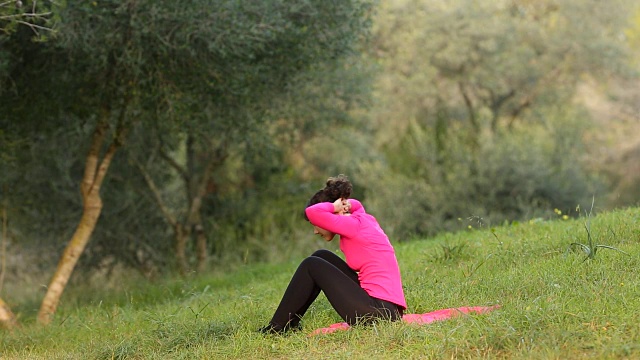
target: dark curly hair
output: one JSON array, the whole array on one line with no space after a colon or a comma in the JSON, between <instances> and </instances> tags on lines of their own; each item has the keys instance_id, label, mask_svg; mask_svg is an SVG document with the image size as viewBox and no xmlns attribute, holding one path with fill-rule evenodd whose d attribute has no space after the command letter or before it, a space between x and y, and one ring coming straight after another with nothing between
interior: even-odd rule
<instances>
[{"instance_id":1,"label":"dark curly hair","mask_svg":"<svg viewBox=\"0 0 640 360\"><path fill-rule=\"evenodd\" d=\"M305 208L323 202L333 202L340 198L349 198L351 195L353 187L346 175L341 174L337 176L328 178L324 188L315 193L308 202ZM309 221L305 211L303 212L305 220Z\"/></svg>"}]
</instances>

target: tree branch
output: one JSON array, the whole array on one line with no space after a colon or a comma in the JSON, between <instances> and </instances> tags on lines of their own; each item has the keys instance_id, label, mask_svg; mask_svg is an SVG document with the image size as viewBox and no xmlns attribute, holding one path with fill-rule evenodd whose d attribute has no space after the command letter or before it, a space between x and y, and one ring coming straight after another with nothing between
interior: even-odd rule
<instances>
[{"instance_id":1,"label":"tree branch","mask_svg":"<svg viewBox=\"0 0 640 360\"><path fill-rule=\"evenodd\" d=\"M189 179L190 178L185 169L181 165L177 163L177 161L170 156L161 148L159 151L162 158L169 163L170 166L176 170L183 179L184 181L188 183Z\"/></svg>"},{"instance_id":2,"label":"tree branch","mask_svg":"<svg viewBox=\"0 0 640 360\"><path fill-rule=\"evenodd\" d=\"M473 108L473 104L466 90L462 81L461 81L459 82L458 83L459 89L463 97L466 106L468 111L469 119L470 122L475 131L479 131L479 125L475 116L475 112Z\"/></svg>"},{"instance_id":3,"label":"tree branch","mask_svg":"<svg viewBox=\"0 0 640 360\"><path fill-rule=\"evenodd\" d=\"M126 125L125 120L126 113L128 109L128 105L130 100L130 95L127 93L124 103L121 108L119 113L116 131L114 138L103 158L99 166L90 191L99 191L102 183L117 149L121 147L128 132L129 127Z\"/></svg>"},{"instance_id":4,"label":"tree branch","mask_svg":"<svg viewBox=\"0 0 640 360\"><path fill-rule=\"evenodd\" d=\"M558 61L557 65L550 71L540 80L536 83L532 90L525 96L523 98L515 108L511 111L509 124L508 127L512 128L513 124L522 111L530 106L536 99L540 93L546 89L547 84L555 80L557 80L560 73L564 64L562 61ZM566 50L564 56L566 57L570 50Z\"/></svg>"},{"instance_id":5,"label":"tree branch","mask_svg":"<svg viewBox=\"0 0 640 360\"><path fill-rule=\"evenodd\" d=\"M31 12L23 12L15 14L4 15L0 15L0 20L7 21L10 25L11 23L24 25L30 27L36 35L39 35L38 30L53 31L53 29L45 26L34 24L32 21L41 20L46 22L52 14L52 11L37 12L37 2L33 0ZM20 8L23 4L19 1L10 0L0 3L0 8L8 8L11 4L15 4L16 8ZM4 12L9 12L12 10L4 10ZM0 27L0 31L5 29Z\"/></svg>"},{"instance_id":6,"label":"tree branch","mask_svg":"<svg viewBox=\"0 0 640 360\"><path fill-rule=\"evenodd\" d=\"M144 167L136 160L134 158L133 162L134 161L138 168L141 172L146 182L154 196L154 198L165 218L173 227L177 226L177 220L175 216L171 213L163 200L159 190L151 177Z\"/></svg>"},{"instance_id":7,"label":"tree branch","mask_svg":"<svg viewBox=\"0 0 640 360\"><path fill-rule=\"evenodd\" d=\"M501 95L496 98L495 94L489 89L491 105L490 106L492 114L491 129L494 134L497 128L499 118L500 110L506 101L515 96L516 92L513 88L507 94Z\"/></svg>"},{"instance_id":8,"label":"tree branch","mask_svg":"<svg viewBox=\"0 0 640 360\"><path fill-rule=\"evenodd\" d=\"M104 110L101 118L95 128L92 139L90 148L87 155L84 174L81 186L81 190L82 194L85 198L93 186L96 175L98 164L98 160L101 148L109 126L108 122L109 112L108 110Z\"/></svg>"},{"instance_id":9,"label":"tree branch","mask_svg":"<svg viewBox=\"0 0 640 360\"><path fill-rule=\"evenodd\" d=\"M188 215L188 223L193 225L197 218L196 214L200 211L202 203L202 199L206 194L208 183L215 166L220 164L228 157L228 153L225 151L226 147L226 142L219 146L213 155L210 157L196 190L196 194L192 200ZM209 148L214 148L213 144L209 141Z\"/></svg>"}]
</instances>

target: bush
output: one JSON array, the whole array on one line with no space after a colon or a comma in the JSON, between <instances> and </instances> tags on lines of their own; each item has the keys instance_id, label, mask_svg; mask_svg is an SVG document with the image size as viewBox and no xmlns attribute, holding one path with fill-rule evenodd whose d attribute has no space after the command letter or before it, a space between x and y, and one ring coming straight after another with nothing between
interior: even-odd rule
<instances>
[{"instance_id":1,"label":"bush","mask_svg":"<svg viewBox=\"0 0 640 360\"><path fill-rule=\"evenodd\" d=\"M600 187L597 177L585 169L581 161L583 145L581 144L582 118L577 114L551 111L545 114L543 123L523 126L505 133L480 136L479 146L475 151L468 141L468 134L461 130L449 136L444 161L435 156L436 148L425 127L411 127L399 143L402 149L394 149L386 162L369 163L360 168L359 178L366 179L366 195L370 211L378 214L380 220L390 234L400 239L433 235L440 232L554 215L554 208L566 213L580 204L587 204Z\"/></svg>"}]
</instances>

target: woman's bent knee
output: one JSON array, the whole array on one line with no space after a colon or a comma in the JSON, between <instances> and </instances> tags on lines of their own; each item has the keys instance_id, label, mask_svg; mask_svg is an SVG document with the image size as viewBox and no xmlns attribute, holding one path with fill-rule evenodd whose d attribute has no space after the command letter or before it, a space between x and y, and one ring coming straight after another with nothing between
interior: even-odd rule
<instances>
[{"instance_id":1,"label":"woman's bent knee","mask_svg":"<svg viewBox=\"0 0 640 360\"><path fill-rule=\"evenodd\" d=\"M316 250L311 256L319 257L321 258L325 258L328 256L332 256L336 255L332 252L326 249L319 249L321 250Z\"/></svg>"},{"instance_id":2,"label":"woman's bent knee","mask_svg":"<svg viewBox=\"0 0 640 360\"><path fill-rule=\"evenodd\" d=\"M310 256L306 258L300 263L299 268L304 268L308 269L311 268L315 268L325 265L321 263L326 263L326 261L319 257L315 256Z\"/></svg>"}]
</instances>

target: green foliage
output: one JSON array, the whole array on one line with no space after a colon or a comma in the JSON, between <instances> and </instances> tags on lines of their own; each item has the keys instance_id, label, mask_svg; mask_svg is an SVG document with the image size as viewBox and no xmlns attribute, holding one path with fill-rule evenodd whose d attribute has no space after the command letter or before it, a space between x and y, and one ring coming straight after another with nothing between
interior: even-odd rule
<instances>
[{"instance_id":1,"label":"green foliage","mask_svg":"<svg viewBox=\"0 0 640 360\"><path fill-rule=\"evenodd\" d=\"M315 2L251 1L222 0L213 2L201 1L188 6L170 1L144 1L133 4L117 1L102 1L67 5L61 36L63 42L79 55L91 53L99 71L110 64L118 65L117 71L126 71L137 82L168 86L172 91L207 90L212 101L222 101L260 91L275 91L274 86L312 63L334 58L347 51L362 32L362 20L369 5L365 2ZM112 29L103 39L99 30Z\"/></svg>"},{"instance_id":2,"label":"green foliage","mask_svg":"<svg viewBox=\"0 0 640 360\"><path fill-rule=\"evenodd\" d=\"M476 150L469 149L465 129L460 128L450 135L443 147L442 157L438 157L438 144L427 127L413 121L399 140L397 146L389 146L386 155L387 161L364 165L359 170L359 178L367 179L366 194L370 210L378 215L392 235L399 239L408 239L414 236L432 235L442 231L463 229L475 225L461 220L471 217L482 219L481 226L489 226L507 221L522 220L540 217L549 217L554 208L567 210L584 203L602 187L598 178L591 173L582 162L585 146L582 142L581 133L586 126L583 112L551 109L541 110L537 115L540 125L515 126L509 133L493 135L483 134Z\"/></svg>"},{"instance_id":3,"label":"green foliage","mask_svg":"<svg viewBox=\"0 0 640 360\"><path fill-rule=\"evenodd\" d=\"M304 207L313 188L301 185L298 178L291 174L275 172L268 174L269 182L258 182L237 187L234 191L222 189L218 192L210 195L204 212L208 229L213 229L211 238L212 252L218 264L251 263L258 261L280 261L296 258L310 251L319 244L313 240L313 230L302 216Z\"/></svg>"},{"instance_id":4,"label":"green foliage","mask_svg":"<svg viewBox=\"0 0 640 360\"><path fill-rule=\"evenodd\" d=\"M565 1L560 4L550 1L526 2L528 1L467 2L441 2L424 0L383 2L375 22L372 56L380 62L384 70L379 86L381 93L382 119L393 113L397 120L389 124L388 130L395 134L393 126L402 130L411 119L427 118L434 127L440 112L445 111L447 124L462 122L475 130L489 129L494 132L515 122L527 122L527 111L545 103L562 103L570 97L584 72L603 75L623 68L627 46L617 34L624 29L633 3L624 0L616 2L616 6L610 6L594 1Z\"/></svg>"},{"instance_id":5,"label":"green foliage","mask_svg":"<svg viewBox=\"0 0 640 360\"><path fill-rule=\"evenodd\" d=\"M55 2L51 1L16 0L14 1L5 1L0 4L0 44L2 43L3 37L8 36L18 28L21 27L27 28L31 32L34 39L45 40L49 32L53 31L54 18L56 19L55 13L56 5L60 5L64 0ZM0 75L2 68L0 63Z\"/></svg>"},{"instance_id":6,"label":"green foliage","mask_svg":"<svg viewBox=\"0 0 640 360\"><path fill-rule=\"evenodd\" d=\"M430 234L467 226L458 220L475 215L489 224L541 216L554 208L569 209L600 190L601 183L594 172L584 164L585 147L598 145L585 143L587 131L595 131L583 105L574 101L577 87L588 73L598 80L612 74L627 74L629 49L619 34L625 29L634 4L623 0L611 6L593 1L565 1L560 4L552 1L444 2L418 0L383 2L374 22L372 45L368 54L382 69L375 85L376 102L371 115L385 160L362 165L357 175L366 180L367 197L373 210L391 226L392 233L403 240L417 234Z\"/></svg>"},{"instance_id":7,"label":"green foliage","mask_svg":"<svg viewBox=\"0 0 640 360\"><path fill-rule=\"evenodd\" d=\"M276 128L268 123L278 117L274 99L293 93L303 85L320 97L328 91L326 87L313 85L320 77L311 73L331 74L344 55L352 55L359 41L367 34L371 1L328 2L324 1L199 1L188 6L172 1L99 1L57 3L55 36L44 42L32 42L26 29L21 28L2 40L0 87L4 95L0 103L0 129L10 137L38 143L32 147L26 142L14 152L20 152L20 162L33 164L34 179L12 167L12 179L2 183L15 190L11 201L25 211L11 214L16 233L26 227L24 239L40 239L46 243L58 243L69 235L61 235L62 229L72 229L69 218L77 217L79 198L77 190L90 132L97 121L106 120L112 128L123 126L129 131L126 158L117 154L109 174L117 188L104 187L103 232L99 229L84 261L86 265L98 267L118 263L137 264L141 252L165 265L172 237L134 165L120 162L127 158L145 164L172 210L180 216L189 208L199 179L205 178L206 165L210 158L233 159L230 164L216 164L215 175L221 175L206 188L246 189L242 196L250 197L256 183L264 190L264 184L286 171L281 163L282 152L268 136ZM227 222L222 227L233 228L237 223L227 215L236 213L218 199L206 199L206 206L222 206L209 212L222 212ZM186 171L173 173L159 155L162 150ZM52 201L33 209L43 198L43 193L53 193ZM344 91L338 97L348 104L349 94ZM267 207L255 206L252 210L268 213ZM3 146L2 157L11 155ZM289 223L288 217L277 221Z\"/></svg>"},{"instance_id":8,"label":"green foliage","mask_svg":"<svg viewBox=\"0 0 640 360\"><path fill-rule=\"evenodd\" d=\"M26 248L38 248L55 249L62 244L63 237L70 236L71 226L78 221L80 209L77 205L80 201L80 195L75 178L80 173L80 160L76 155L78 147L83 148L79 140L87 135L81 128L69 129L61 129L52 133L53 138L44 138L35 134L29 135L16 130L12 125L8 129L13 136L21 136L20 141L14 143L11 162L3 167L8 170L0 176L0 184L6 189L12 190L2 193L9 205L8 217L11 221L10 230L15 233L14 240ZM48 256L42 256L42 261L34 267L46 266L49 261ZM40 154L50 155L55 154L60 157L40 156Z\"/></svg>"},{"instance_id":9,"label":"green foliage","mask_svg":"<svg viewBox=\"0 0 640 360\"><path fill-rule=\"evenodd\" d=\"M89 135L90 128L84 127L70 128L50 132L49 136L33 134L18 141L10 141L14 149L2 148L11 156L6 163L1 163L4 170L0 175L0 197L7 202L12 242L19 245L16 249L33 255L38 254L36 263L11 269L16 273L15 279L28 278L50 270L58 261L57 257L77 224L81 210L81 201L78 182L82 175L83 167L82 156L86 151L84 142ZM150 263L144 261L153 259L155 270L167 263L166 257L172 253L167 248L166 229L153 204L139 189L144 187L144 182L137 176L137 170L127 161L115 161L108 181L115 185L103 188L105 207L93 238L81 260L81 270L110 270L116 266L124 264L143 271ZM81 272L77 274L82 281L82 276L89 277L93 272ZM10 251L9 256L19 255Z\"/></svg>"},{"instance_id":10,"label":"green foliage","mask_svg":"<svg viewBox=\"0 0 640 360\"><path fill-rule=\"evenodd\" d=\"M303 331L286 336L264 336L256 332L271 316L298 261L267 265L248 265L218 274L187 279L165 279L155 285L127 277L114 288L99 284L71 289L66 293L57 322L46 328L38 327L22 309L18 309L25 326L11 333L0 333L0 346L6 359L33 358L100 359L123 358L165 359L170 358L262 359L277 358L306 359L310 357L353 358L508 358L512 359L551 358L637 358L640 354L640 318L638 314L640 281L633 271L639 264L640 248L638 244L640 212L636 207L621 211L601 213L591 219L594 228L612 228L618 235L612 244L628 252L630 257L614 252L600 254L597 261L586 263L581 258L563 256L566 241L582 228L582 219L537 222L503 226L466 233L443 234L430 241L419 240L395 246L402 273L410 313L422 313L448 307L500 304L500 309L485 315L466 316L422 326L402 323L379 323L374 326L312 337L307 336L312 330L341 320L322 295L312 306L303 320ZM466 256L453 261L430 261L443 247L463 245ZM464 274L471 267L475 271L471 277Z\"/></svg>"}]
</instances>

